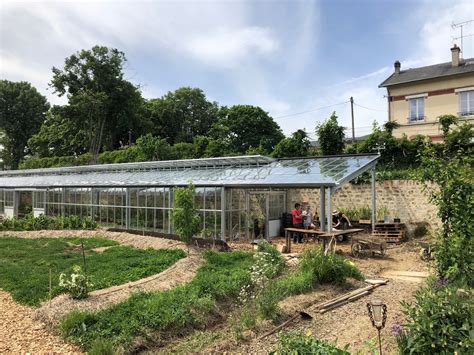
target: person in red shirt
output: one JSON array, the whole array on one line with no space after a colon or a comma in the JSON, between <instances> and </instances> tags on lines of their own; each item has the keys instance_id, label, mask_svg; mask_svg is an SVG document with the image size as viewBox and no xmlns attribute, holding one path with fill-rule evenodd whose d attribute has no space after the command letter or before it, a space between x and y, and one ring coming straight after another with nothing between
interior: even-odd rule
<instances>
[{"instance_id":1,"label":"person in red shirt","mask_svg":"<svg viewBox=\"0 0 474 355\"><path fill-rule=\"evenodd\" d=\"M303 220L301 214L301 205L297 202L294 207L295 207L292 211L292 219L293 227L295 228L299 228L303 229ZM302 240L303 236L302 233L293 233L293 242L296 243L297 241L302 244Z\"/></svg>"}]
</instances>

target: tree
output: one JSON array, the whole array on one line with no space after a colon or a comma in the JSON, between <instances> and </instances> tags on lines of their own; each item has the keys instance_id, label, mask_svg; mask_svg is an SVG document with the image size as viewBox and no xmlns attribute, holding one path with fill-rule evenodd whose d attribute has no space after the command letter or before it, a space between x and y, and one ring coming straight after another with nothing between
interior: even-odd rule
<instances>
[{"instance_id":1,"label":"tree","mask_svg":"<svg viewBox=\"0 0 474 355\"><path fill-rule=\"evenodd\" d=\"M46 117L38 132L31 137L28 141L28 146L32 154L39 157L68 156L77 156L88 152L88 139L86 131L82 130L82 123L77 120L71 120L68 115L69 106L57 106L55 105L47 112Z\"/></svg>"},{"instance_id":2,"label":"tree","mask_svg":"<svg viewBox=\"0 0 474 355\"><path fill-rule=\"evenodd\" d=\"M170 145L166 141L166 140L159 137L153 137L150 133L141 137L137 139L135 148L138 150L141 160L148 161L163 160L167 160L171 158L171 149Z\"/></svg>"},{"instance_id":3,"label":"tree","mask_svg":"<svg viewBox=\"0 0 474 355\"><path fill-rule=\"evenodd\" d=\"M149 118L155 127L154 134L165 138L171 144L182 142L191 143L194 137L200 135L206 135L217 119L218 103L208 101L203 91L197 88L183 87L173 92L169 92L161 98L155 99L148 101L146 106Z\"/></svg>"},{"instance_id":4,"label":"tree","mask_svg":"<svg viewBox=\"0 0 474 355\"><path fill-rule=\"evenodd\" d=\"M191 183L185 188L174 188L174 206L172 212L172 218L174 229L184 243L188 244L188 257L189 255L189 244L193 236L199 232L201 221L200 215L195 207L195 194L196 194L194 185Z\"/></svg>"},{"instance_id":5,"label":"tree","mask_svg":"<svg viewBox=\"0 0 474 355\"><path fill-rule=\"evenodd\" d=\"M310 146L310 142L307 133L303 130L300 129L293 133L291 137L285 138L278 143L275 148L272 155L279 158L286 157L300 157L307 156Z\"/></svg>"},{"instance_id":6,"label":"tree","mask_svg":"<svg viewBox=\"0 0 474 355\"><path fill-rule=\"evenodd\" d=\"M321 124L316 125L316 132L321 149L323 155L334 155L341 154L344 149L344 140L345 136L344 131L344 127L339 125L337 119L338 117L334 111L329 118Z\"/></svg>"},{"instance_id":7,"label":"tree","mask_svg":"<svg viewBox=\"0 0 474 355\"><path fill-rule=\"evenodd\" d=\"M27 82L13 82L5 80L0 80L0 127L5 134L2 140L4 148L1 154L5 165L13 169L17 169L21 159L26 155L28 139L38 131L45 118L45 115L49 108L46 98Z\"/></svg>"},{"instance_id":8,"label":"tree","mask_svg":"<svg viewBox=\"0 0 474 355\"><path fill-rule=\"evenodd\" d=\"M82 50L65 59L64 69L53 68L53 78L50 85L59 96L67 95L69 101L65 118L74 121L74 127L78 130L82 130L87 138L87 148L94 155L104 148L111 149L118 147L129 139L131 132L136 138L150 130L150 124L143 118L143 106L144 102L138 88L123 78L123 65L126 60L124 53L112 48L101 46L95 46L89 50Z\"/></svg>"},{"instance_id":9,"label":"tree","mask_svg":"<svg viewBox=\"0 0 474 355\"><path fill-rule=\"evenodd\" d=\"M251 148L256 148L260 146L269 154L274 148L284 137L284 136L279 126L268 113L264 111L259 107L247 105L235 105L230 108L222 107L219 113L220 119L220 124L224 127L222 131L227 131L229 135L225 138L229 140L230 150L237 153L244 154Z\"/></svg>"}]
</instances>

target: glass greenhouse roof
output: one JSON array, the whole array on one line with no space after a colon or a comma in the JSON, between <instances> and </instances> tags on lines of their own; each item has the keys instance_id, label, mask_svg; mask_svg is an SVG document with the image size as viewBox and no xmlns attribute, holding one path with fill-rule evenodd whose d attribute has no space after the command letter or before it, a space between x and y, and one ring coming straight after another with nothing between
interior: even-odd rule
<instances>
[{"instance_id":1,"label":"glass greenhouse roof","mask_svg":"<svg viewBox=\"0 0 474 355\"><path fill-rule=\"evenodd\" d=\"M0 172L0 188L41 188L64 187L78 187L161 186L181 186L186 185L190 182L197 186L259 187L337 187L355 178L375 165L379 156L375 154L284 159L275 159L263 156L250 156L136 163L99 165L75 167L10 171Z\"/></svg>"}]
</instances>

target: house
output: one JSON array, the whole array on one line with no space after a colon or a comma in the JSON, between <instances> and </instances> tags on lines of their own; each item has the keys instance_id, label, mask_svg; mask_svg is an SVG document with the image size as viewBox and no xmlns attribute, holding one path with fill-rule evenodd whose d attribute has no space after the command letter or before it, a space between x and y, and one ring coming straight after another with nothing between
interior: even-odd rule
<instances>
[{"instance_id":1,"label":"house","mask_svg":"<svg viewBox=\"0 0 474 355\"><path fill-rule=\"evenodd\" d=\"M410 138L420 134L430 136L433 141L441 141L442 137L438 117L445 114L451 114L460 116L464 120L474 123L474 58L466 59L460 59L460 48L455 45L451 48L452 58L451 62L404 70L401 70L401 64L398 60L394 64L394 73L378 86L387 88L387 94L389 110L388 117L389 121L396 122L401 126L394 131L394 136L398 138L405 134Z\"/></svg>"}]
</instances>

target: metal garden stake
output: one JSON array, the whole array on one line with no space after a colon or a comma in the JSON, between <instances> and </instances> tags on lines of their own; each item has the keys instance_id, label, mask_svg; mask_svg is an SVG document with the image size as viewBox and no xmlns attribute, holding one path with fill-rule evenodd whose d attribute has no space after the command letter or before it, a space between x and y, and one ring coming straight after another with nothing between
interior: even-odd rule
<instances>
[{"instance_id":1,"label":"metal garden stake","mask_svg":"<svg viewBox=\"0 0 474 355\"><path fill-rule=\"evenodd\" d=\"M385 326L387 315L387 307L381 299L372 299L367 305L369 317L371 321L373 326L377 329L378 333L378 338L380 355L382 355L381 337L380 332Z\"/></svg>"}]
</instances>

